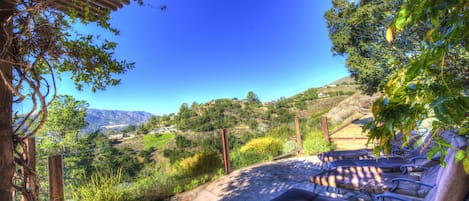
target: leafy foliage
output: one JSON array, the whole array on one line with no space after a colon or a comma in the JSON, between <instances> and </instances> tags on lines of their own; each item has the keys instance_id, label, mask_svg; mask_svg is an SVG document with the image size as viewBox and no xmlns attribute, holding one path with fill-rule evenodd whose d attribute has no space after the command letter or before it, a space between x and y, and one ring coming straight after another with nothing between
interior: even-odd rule
<instances>
[{"instance_id":1,"label":"leafy foliage","mask_svg":"<svg viewBox=\"0 0 469 201\"><path fill-rule=\"evenodd\" d=\"M295 131L292 125L290 124L284 124L269 130L266 134L266 136L269 136L274 138L281 139L285 141L295 135Z\"/></svg>"},{"instance_id":2,"label":"leafy foliage","mask_svg":"<svg viewBox=\"0 0 469 201\"><path fill-rule=\"evenodd\" d=\"M115 75L124 73L128 70L134 68L134 63L114 58L115 43L91 34L84 34L74 30L75 22L88 23L93 21L98 27L117 35L118 31L110 26L109 10L93 10L99 13L90 12L91 6L86 3L79 8L80 12L72 8L66 9L62 6L57 6L58 1L36 0L24 0L20 1L2 2L1 41L0 59L3 64L0 73L0 82L4 90L2 95L8 99L5 106L10 112L13 104L22 104L31 105L30 110L24 114L24 118L15 118L16 122L11 130L11 122L5 121L7 125L0 125L5 128L1 135L13 139L3 142L12 144L5 150L6 154L16 157L17 166L24 166L25 162L23 155L25 150L21 143L25 138L36 135L47 120L49 103L56 98L56 79L68 74L78 89L82 89L84 85L88 85L92 91L103 90L108 86L119 84L120 80ZM29 168L23 167L29 173L15 172L15 167L11 166L3 171L2 176L12 177L14 171L19 182L18 189L23 195L23 199L34 199L31 192L26 188L27 175L35 175ZM61 136L60 142L65 142L67 136L63 131L72 132L67 126L80 127L82 125L73 125L81 122L63 122L61 117L54 115L59 118L51 120L63 123L63 128L48 128ZM3 192L12 191L13 187L1 184ZM1 193L2 198L9 199L13 193ZM13 178L3 178L7 181L13 181ZM2 119L12 119L9 117L1 116ZM11 115L12 113L6 111L4 115ZM135 0L140 4L142 0Z\"/></svg>"},{"instance_id":3,"label":"leafy foliage","mask_svg":"<svg viewBox=\"0 0 469 201\"><path fill-rule=\"evenodd\" d=\"M283 145L283 153L290 153L294 151L296 151L297 147L297 143L294 141L290 140L286 142Z\"/></svg>"},{"instance_id":4,"label":"leafy foliage","mask_svg":"<svg viewBox=\"0 0 469 201\"><path fill-rule=\"evenodd\" d=\"M424 0L420 1L361 1L357 3L344 0L333 0L333 8L326 13L330 36L334 44L333 51L338 54L347 56L347 66L361 85L363 90L368 93L382 91L383 95L373 106L374 121L369 125L371 140L378 141L379 145L376 150L384 149L387 154L391 149L391 141L398 132L403 133L404 138L408 138L410 134L422 120L433 117L432 130L432 136L435 144L429 153L429 157L439 151L444 158L445 151L450 145L440 136L450 129L454 131L463 130L467 127L469 106L468 90L469 86L469 60L468 47L469 41L467 23L469 19L468 2L460 1ZM461 161L467 158L460 154Z\"/></svg>"},{"instance_id":5,"label":"leafy foliage","mask_svg":"<svg viewBox=\"0 0 469 201\"><path fill-rule=\"evenodd\" d=\"M170 163L175 163L181 159L188 157L192 155L190 152L184 150L178 149L175 150L171 149L165 149L163 152L164 157L168 158L170 161Z\"/></svg>"},{"instance_id":6,"label":"leafy foliage","mask_svg":"<svg viewBox=\"0 0 469 201\"><path fill-rule=\"evenodd\" d=\"M259 98L253 91L249 91L247 95L247 102L251 104L259 104L260 102Z\"/></svg>"},{"instance_id":7,"label":"leafy foliage","mask_svg":"<svg viewBox=\"0 0 469 201\"><path fill-rule=\"evenodd\" d=\"M330 144L325 140L322 133L318 132L312 132L307 135L306 135L304 140L303 143L303 147L302 152L305 154L313 155L322 152L324 152L332 150L332 148Z\"/></svg>"},{"instance_id":8,"label":"leafy foliage","mask_svg":"<svg viewBox=\"0 0 469 201\"><path fill-rule=\"evenodd\" d=\"M437 117L433 124L433 131L438 150L442 152L450 145L439 136L446 130L458 129L467 127L469 106L469 95L467 91L469 87L469 73L468 32L467 24L463 23L469 20L469 5L463 1L444 2L434 0L407 2L401 7L394 22L387 28L397 32L392 32L392 39L401 33L417 24L426 26L420 33L426 37L420 41L422 47L417 55L410 62L407 67L393 74L385 90L385 97L376 106L378 110L376 114L384 124L388 127L385 132L392 131L392 127L397 127L407 134L416 127L417 121L430 116ZM394 109L408 111L398 118L391 115ZM405 120L402 125L392 126L399 118ZM375 131L382 129L374 124Z\"/></svg>"},{"instance_id":9,"label":"leafy foliage","mask_svg":"<svg viewBox=\"0 0 469 201\"><path fill-rule=\"evenodd\" d=\"M234 169L238 169L244 167L255 164L261 162L270 160L269 156L265 155L261 155L251 150L252 151L246 151L242 152L242 151L237 150L233 152L230 152L231 165L232 165Z\"/></svg>"},{"instance_id":10,"label":"leafy foliage","mask_svg":"<svg viewBox=\"0 0 469 201\"><path fill-rule=\"evenodd\" d=\"M72 186L71 192L73 200L92 201L111 201L109 200L118 201L122 201L126 200L126 198L124 190L118 186L121 184L122 170L118 169L117 171L110 170L97 172L93 175L90 180L86 185L80 186Z\"/></svg>"},{"instance_id":11,"label":"leafy foliage","mask_svg":"<svg viewBox=\"0 0 469 201\"><path fill-rule=\"evenodd\" d=\"M178 168L178 172L187 175L193 176L211 172L221 167L222 163L222 161L219 153L213 151L207 150L205 150L198 153L191 157L187 158L184 159L180 161L177 167Z\"/></svg>"},{"instance_id":12,"label":"leafy foliage","mask_svg":"<svg viewBox=\"0 0 469 201\"><path fill-rule=\"evenodd\" d=\"M49 105L49 116L48 120L39 132L41 146L47 150L47 154L57 154L66 151L67 147L74 145L77 139L79 131L87 125L85 118L88 105L85 101L76 100L71 96L65 95L61 95Z\"/></svg>"},{"instance_id":13,"label":"leafy foliage","mask_svg":"<svg viewBox=\"0 0 469 201\"><path fill-rule=\"evenodd\" d=\"M282 153L283 147L283 143L278 139L277 139L270 137L265 137L261 138L257 138L250 141L243 146L241 147L240 151L243 152L251 152L255 153L259 155L271 157L272 158Z\"/></svg>"},{"instance_id":14,"label":"leafy foliage","mask_svg":"<svg viewBox=\"0 0 469 201\"><path fill-rule=\"evenodd\" d=\"M360 89L367 94L372 94L383 89L389 74L405 65L409 59L407 55L412 53L409 50L413 49L419 45L417 42L421 37L412 30L402 34L409 36L407 40L395 40L394 46L390 46L383 37L386 27L393 19L391 13L395 13L399 6L401 1L371 0L362 1L332 0L333 7L324 14L327 21L327 26L329 30L329 36L333 44L332 51L334 54L347 56L346 65L352 75L360 85Z\"/></svg>"}]
</instances>

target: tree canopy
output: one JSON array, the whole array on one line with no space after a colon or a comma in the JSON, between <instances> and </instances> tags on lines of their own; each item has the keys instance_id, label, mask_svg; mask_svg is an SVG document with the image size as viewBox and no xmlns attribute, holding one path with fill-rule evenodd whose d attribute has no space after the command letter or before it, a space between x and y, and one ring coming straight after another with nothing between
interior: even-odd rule
<instances>
[{"instance_id":1,"label":"tree canopy","mask_svg":"<svg viewBox=\"0 0 469 201\"><path fill-rule=\"evenodd\" d=\"M452 131L462 135L468 135L469 90L469 56L468 52L469 42L467 23L469 19L468 10L469 4L465 1L449 1L433 0L411 1L387 1L373 0L356 2L344 0L333 0L333 8L326 12L330 37L334 45L332 51L337 54L347 56L346 65L360 84L363 91L369 93L382 92L382 96L373 106L374 121L369 125L371 139L381 142L375 151L383 149L389 153L391 147L390 143L397 133L402 133L405 140L422 120L432 118L432 139L436 145L427 153L431 157L439 151L445 155L445 151L450 145L441 137L445 131ZM469 157L467 152L461 151L457 155L457 160L463 160L469 174Z\"/></svg>"},{"instance_id":2,"label":"tree canopy","mask_svg":"<svg viewBox=\"0 0 469 201\"><path fill-rule=\"evenodd\" d=\"M13 174L21 174L15 171L14 161L21 165L26 164L22 153L26 148L22 142L26 138L35 134L47 120L49 104L56 98L56 80L66 75L75 83L78 89L82 89L86 85L94 92L98 90L104 90L106 86L119 84L120 80L115 78L115 74L121 74L134 67L134 63L115 59L114 54L116 43L92 34L83 34L73 28L75 23L92 23L105 30L117 35L118 31L109 24L110 6L97 6L96 2L86 1L72 1L26 0L19 1L1 0L0 19L0 66L0 78L1 108L0 119L4 119L0 123L0 144L2 155L0 163L4 165L1 177L5 178L0 184L0 200L11 200L13 187L19 190L26 199L32 199L26 189L24 179L17 183L11 183ZM23 114L16 114L15 123L12 122L12 104L32 105L31 110ZM118 7L122 7L121 1L117 1ZM25 178L21 175L17 175L17 178ZM141 4L141 0L133 0ZM15 155L13 150L18 150Z\"/></svg>"},{"instance_id":3,"label":"tree canopy","mask_svg":"<svg viewBox=\"0 0 469 201\"><path fill-rule=\"evenodd\" d=\"M75 145L80 130L89 124L85 120L88 103L84 101L76 100L71 96L67 95L60 95L53 101L49 107L49 112L48 119L40 131L39 134L42 147L47 147L48 154L57 154L60 152L65 151L66 147Z\"/></svg>"}]
</instances>

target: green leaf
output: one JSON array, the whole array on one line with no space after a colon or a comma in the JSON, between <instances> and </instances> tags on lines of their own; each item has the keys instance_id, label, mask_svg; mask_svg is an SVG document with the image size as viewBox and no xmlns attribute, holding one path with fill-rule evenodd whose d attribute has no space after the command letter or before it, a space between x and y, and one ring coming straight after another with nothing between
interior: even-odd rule
<instances>
[{"instance_id":1,"label":"green leaf","mask_svg":"<svg viewBox=\"0 0 469 201\"><path fill-rule=\"evenodd\" d=\"M433 35L433 31L434 33L435 29L433 29L429 30L426 34L426 38L432 42L434 42Z\"/></svg>"},{"instance_id":2,"label":"green leaf","mask_svg":"<svg viewBox=\"0 0 469 201\"><path fill-rule=\"evenodd\" d=\"M463 162L463 166L466 173L469 174L469 157L465 157L467 158L464 158Z\"/></svg>"},{"instance_id":3,"label":"green leaf","mask_svg":"<svg viewBox=\"0 0 469 201\"><path fill-rule=\"evenodd\" d=\"M395 21L395 25L397 30L402 31L404 26L407 24L405 24L408 16L408 13L406 8L402 8L399 13L398 16Z\"/></svg>"},{"instance_id":4,"label":"green leaf","mask_svg":"<svg viewBox=\"0 0 469 201\"><path fill-rule=\"evenodd\" d=\"M464 159L465 157L465 151L461 150L458 150L455 156L456 162L458 162Z\"/></svg>"},{"instance_id":5,"label":"green leaf","mask_svg":"<svg viewBox=\"0 0 469 201\"><path fill-rule=\"evenodd\" d=\"M430 149L427 153L427 157L429 160L435 156L439 151L438 147L434 147Z\"/></svg>"},{"instance_id":6,"label":"green leaf","mask_svg":"<svg viewBox=\"0 0 469 201\"><path fill-rule=\"evenodd\" d=\"M376 146L375 148L374 146L373 152L376 157L378 157L379 156L381 151L381 147L380 146Z\"/></svg>"},{"instance_id":7,"label":"green leaf","mask_svg":"<svg viewBox=\"0 0 469 201\"><path fill-rule=\"evenodd\" d=\"M444 155L440 156L440 163L442 167L446 167L446 161L443 159L446 159L442 156Z\"/></svg>"},{"instance_id":8,"label":"green leaf","mask_svg":"<svg viewBox=\"0 0 469 201\"><path fill-rule=\"evenodd\" d=\"M391 120L385 122L385 127L388 131L388 132L392 133L393 131L393 121Z\"/></svg>"}]
</instances>

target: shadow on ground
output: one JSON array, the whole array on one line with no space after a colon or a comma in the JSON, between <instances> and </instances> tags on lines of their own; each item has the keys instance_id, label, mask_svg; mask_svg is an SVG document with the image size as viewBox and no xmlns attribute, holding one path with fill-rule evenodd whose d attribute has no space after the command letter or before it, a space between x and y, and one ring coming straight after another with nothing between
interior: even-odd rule
<instances>
[{"instance_id":1,"label":"shadow on ground","mask_svg":"<svg viewBox=\"0 0 469 201\"><path fill-rule=\"evenodd\" d=\"M296 160L289 159L273 163L269 163L237 171L228 176L229 179L224 183L215 182L220 191L219 192L220 200L227 201L245 201L249 200L258 201L270 200L291 188L298 188L312 191L314 186L315 185L309 182L309 177L321 173L322 163L316 163L306 160ZM216 190L210 190L208 187L207 189L216 194L218 194Z\"/></svg>"}]
</instances>

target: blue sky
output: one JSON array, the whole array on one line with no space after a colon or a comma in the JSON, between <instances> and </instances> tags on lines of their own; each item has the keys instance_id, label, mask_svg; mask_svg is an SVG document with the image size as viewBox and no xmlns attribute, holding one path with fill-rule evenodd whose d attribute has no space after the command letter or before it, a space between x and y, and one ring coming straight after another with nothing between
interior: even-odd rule
<instances>
[{"instance_id":1,"label":"blue sky","mask_svg":"<svg viewBox=\"0 0 469 201\"><path fill-rule=\"evenodd\" d=\"M115 57L136 63L136 68L120 76L122 84L94 93L87 89L80 91L76 91L65 75L58 88L60 94L69 94L78 99L88 101L91 108L137 111L146 111L158 115L177 112L181 104L185 102L190 104L195 101L201 103L220 98L245 98L249 91L254 91L262 101L275 100L283 96L288 97L309 88L324 85L349 74L344 65L344 58L332 56L323 13L330 7L330 1L298 0L173 0L146 0L152 6L141 7L133 3L113 13L111 23L122 32L117 38L88 25L85 31L97 33L118 43ZM159 5L166 5L167 9L163 11L159 10Z\"/></svg>"}]
</instances>

